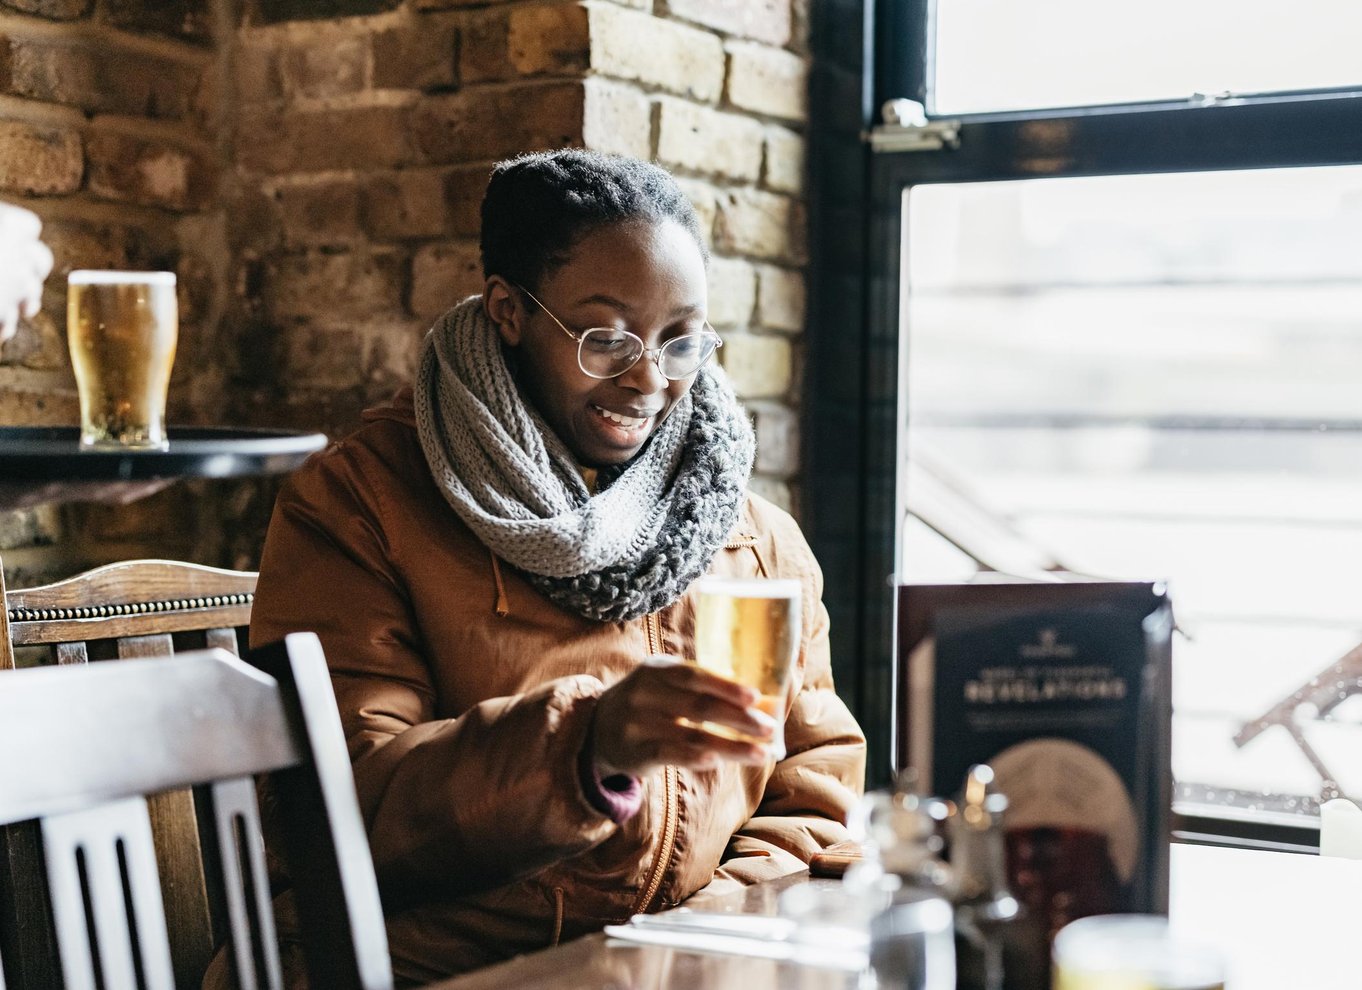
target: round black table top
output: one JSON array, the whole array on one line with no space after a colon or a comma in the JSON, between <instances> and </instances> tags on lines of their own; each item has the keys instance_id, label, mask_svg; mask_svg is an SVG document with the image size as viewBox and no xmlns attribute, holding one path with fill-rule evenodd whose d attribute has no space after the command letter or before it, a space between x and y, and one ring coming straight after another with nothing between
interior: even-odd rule
<instances>
[{"instance_id":1,"label":"round black table top","mask_svg":"<svg viewBox=\"0 0 1362 990\"><path fill-rule=\"evenodd\" d=\"M53 501L89 500L123 502L145 495L177 479L192 477L221 478L276 474L290 471L328 443L324 434L274 430L219 427L170 427L166 450L81 449L77 427L0 427L0 509L18 508Z\"/></svg>"}]
</instances>

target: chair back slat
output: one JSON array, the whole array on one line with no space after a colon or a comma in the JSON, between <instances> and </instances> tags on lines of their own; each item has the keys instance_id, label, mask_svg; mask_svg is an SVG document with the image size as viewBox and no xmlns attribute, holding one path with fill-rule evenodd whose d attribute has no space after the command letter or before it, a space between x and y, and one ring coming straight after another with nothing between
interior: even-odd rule
<instances>
[{"instance_id":1,"label":"chair back slat","mask_svg":"<svg viewBox=\"0 0 1362 990\"><path fill-rule=\"evenodd\" d=\"M62 972L66 990L174 990L175 985L147 808L142 798L129 798L45 818L42 822L43 845Z\"/></svg>"},{"instance_id":2,"label":"chair back slat","mask_svg":"<svg viewBox=\"0 0 1362 990\"><path fill-rule=\"evenodd\" d=\"M217 841L211 845L218 852L225 914L229 922L234 969L240 990L282 990L283 978L269 894L269 883L256 788L252 779L240 778L214 783L208 791Z\"/></svg>"},{"instance_id":3,"label":"chair back slat","mask_svg":"<svg viewBox=\"0 0 1362 990\"><path fill-rule=\"evenodd\" d=\"M259 670L221 650L89 666L12 671L0 683L0 753L21 744L52 755L52 762L0 760L0 823L36 818L41 831L61 971L51 982L21 984L79 990L169 990L187 985L172 957L166 909L154 874L166 867L153 851L152 816L142 794L195 786L204 797L204 859L220 879L239 986L253 990L283 990L254 778L269 773L295 890L299 930L310 985L335 990L393 990L386 935L376 881L325 661L315 635L299 634L259 654ZM12 985L15 972L8 943L3 947Z\"/></svg>"},{"instance_id":4,"label":"chair back slat","mask_svg":"<svg viewBox=\"0 0 1362 990\"><path fill-rule=\"evenodd\" d=\"M135 636L124 636L117 639L117 655L120 660L171 656L175 653L173 638L170 633L154 633Z\"/></svg>"},{"instance_id":5,"label":"chair back slat","mask_svg":"<svg viewBox=\"0 0 1362 990\"><path fill-rule=\"evenodd\" d=\"M53 644L56 665L63 665L84 664L88 663L88 651L84 642L76 642L74 643L63 643Z\"/></svg>"}]
</instances>

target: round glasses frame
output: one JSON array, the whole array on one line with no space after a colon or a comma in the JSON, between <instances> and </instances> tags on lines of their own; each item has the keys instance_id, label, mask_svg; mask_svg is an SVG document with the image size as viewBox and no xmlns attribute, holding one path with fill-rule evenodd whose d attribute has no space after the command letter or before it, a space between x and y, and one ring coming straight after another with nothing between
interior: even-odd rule
<instances>
[{"instance_id":1,"label":"round glasses frame","mask_svg":"<svg viewBox=\"0 0 1362 990\"><path fill-rule=\"evenodd\" d=\"M662 376L670 381L682 380L697 373L723 344L723 340L706 320L705 330L683 334L670 340L656 348L648 348L642 339L630 331L604 327L592 327L576 333L567 326L532 293L522 286L516 286L547 314L560 329L578 343L577 358L579 369L589 377L602 380L614 378L627 372L645 357L651 357ZM629 362L616 370L605 372L592 371L583 350L591 335L598 332L634 341L637 353ZM681 360L675 356L675 345L693 343L697 337L703 345L708 345L701 358L687 371L681 374L669 374L663 360Z\"/></svg>"}]
</instances>

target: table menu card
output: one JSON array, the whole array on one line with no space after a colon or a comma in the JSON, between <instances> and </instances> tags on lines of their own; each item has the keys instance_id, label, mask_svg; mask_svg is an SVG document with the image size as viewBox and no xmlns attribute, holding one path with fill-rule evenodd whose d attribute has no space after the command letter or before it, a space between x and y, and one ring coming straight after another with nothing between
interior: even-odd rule
<instances>
[{"instance_id":1,"label":"table menu card","mask_svg":"<svg viewBox=\"0 0 1362 990\"><path fill-rule=\"evenodd\" d=\"M1009 874L1014 894L1054 932L1069 920L1098 912L1167 912L1168 840L1171 780L1169 743L1171 610L1163 585L1147 583L1070 582L951 585L907 585L900 588L897 755L899 767L912 766L929 794L955 796L971 764L988 763L1009 803L1005 819Z\"/></svg>"}]
</instances>

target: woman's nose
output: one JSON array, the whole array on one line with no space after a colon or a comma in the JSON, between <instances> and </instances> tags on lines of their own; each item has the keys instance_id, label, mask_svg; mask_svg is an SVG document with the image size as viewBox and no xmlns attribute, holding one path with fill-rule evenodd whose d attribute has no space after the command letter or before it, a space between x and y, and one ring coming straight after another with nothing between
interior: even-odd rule
<instances>
[{"instance_id":1,"label":"woman's nose","mask_svg":"<svg viewBox=\"0 0 1362 990\"><path fill-rule=\"evenodd\" d=\"M661 373L654 353L646 352L632 367L617 377L617 381L622 386L647 396L667 388L668 381Z\"/></svg>"}]
</instances>

